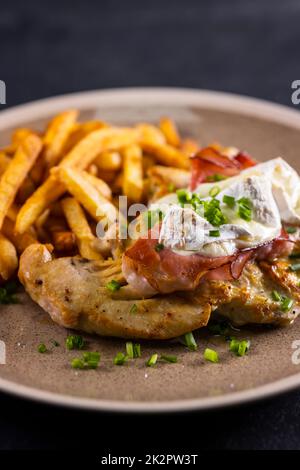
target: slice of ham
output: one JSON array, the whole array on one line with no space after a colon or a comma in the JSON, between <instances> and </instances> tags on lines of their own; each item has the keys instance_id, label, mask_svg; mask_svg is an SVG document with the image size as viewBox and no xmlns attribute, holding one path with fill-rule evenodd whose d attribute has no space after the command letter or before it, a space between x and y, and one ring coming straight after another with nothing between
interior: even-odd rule
<instances>
[{"instance_id":1,"label":"slice of ham","mask_svg":"<svg viewBox=\"0 0 300 470\"><path fill-rule=\"evenodd\" d=\"M252 166L256 165L257 162L244 152L241 152L231 158L221 154L219 151L212 147L207 147L202 149L193 156L191 160L192 169L191 176L191 190L193 190L200 184L207 181L208 178L214 175L221 175L227 177L236 176L243 170Z\"/></svg>"},{"instance_id":2,"label":"slice of ham","mask_svg":"<svg viewBox=\"0 0 300 470\"><path fill-rule=\"evenodd\" d=\"M149 238L142 238L138 240L127 250L123 256L123 273L128 283L143 285L147 292L151 291L163 293L168 293L180 290L194 290L202 280L235 280L239 278L247 262L253 259L273 259L290 253L292 249L292 243L287 239L287 234L283 233L279 238L260 246L251 249L237 250L235 254L229 256L217 257L210 257L199 254L194 254L185 256L177 253L168 248L165 248L159 251L155 249L158 242L157 229L156 232L149 232Z\"/></svg>"}]
</instances>

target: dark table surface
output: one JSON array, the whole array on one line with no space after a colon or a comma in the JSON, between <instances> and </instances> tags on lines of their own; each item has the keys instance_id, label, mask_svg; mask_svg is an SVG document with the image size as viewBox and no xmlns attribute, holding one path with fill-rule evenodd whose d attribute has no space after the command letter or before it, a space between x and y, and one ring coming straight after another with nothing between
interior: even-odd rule
<instances>
[{"instance_id":1,"label":"dark table surface","mask_svg":"<svg viewBox=\"0 0 300 470\"><path fill-rule=\"evenodd\" d=\"M66 0L2 1L0 19L0 79L7 83L7 107L39 98L81 90L133 86L179 86L229 91L263 98L291 106L291 81L300 78L299 44L300 38L300 3L296 0L267 0L253 1L229 0L175 1L152 0L148 2L140 0L92 0L86 1ZM0 394L0 449L26 449L81 448L86 445L92 448L108 448L111 443L122 442L122 434L129 429L135 430L135 436L140 434L154 446L160 443L161 450L180 441L196 449L300 449L300 392L295 392L260 403L216 412L183 414L179 416L169 415L163 418L156 416L133 416L92 413L61 409L25 401ZM148 430L156 428L155 435Z\"/></svg>"}]
</instances>

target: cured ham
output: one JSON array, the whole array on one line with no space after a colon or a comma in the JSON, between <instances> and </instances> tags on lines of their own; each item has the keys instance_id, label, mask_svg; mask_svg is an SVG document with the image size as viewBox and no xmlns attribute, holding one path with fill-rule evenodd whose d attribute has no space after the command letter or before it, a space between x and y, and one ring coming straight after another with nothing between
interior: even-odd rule
<instances>
[{"instance_id":1,"label":"cured ham","mask_svg":"<svg viewBox=\"0 0 300 470\"><path fill-rule=\"evenodd\" d=\"M193 190L200 184L207 181L216 176L220 176L229 177L238 175L241 171L256 165L257 162L246 153L240 152L235 156L231 158L223 155L213 147L207 147L202 149L193 156L191 160L192 164L191 185L191 190Z\"/></svg>"},{"instance_id":2,"label":"cured ham","mask_svg":"<svg viewBox=\"0 0 300 470\"><path fill-rule=\"evenodd\" d=\"M252 259L275 259L280 256L287 255L292 251L292 244L284 232L279 238L254 248L241 250L237 250L234 254L229 256L209 257L198 253L185 255L180 254L168 248L157 249L158 245L157 229L155 232L150 232L148 238L142 238L138 240L127 250L123 256L122 269L127 282L142 285L147 291L151 290L162 293L168 293L180 290L194 290L203 279L216 280L235 280L239 278L246 263Z\"/></svg>"}]
</instances>

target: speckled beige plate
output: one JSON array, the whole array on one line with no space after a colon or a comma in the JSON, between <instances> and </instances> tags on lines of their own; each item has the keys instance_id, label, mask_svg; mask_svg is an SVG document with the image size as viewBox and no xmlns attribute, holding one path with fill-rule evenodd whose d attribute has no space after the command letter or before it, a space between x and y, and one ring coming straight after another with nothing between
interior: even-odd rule
<instances>
[{"instance_id":1,"label":"speckled beige plate","mask_svg":"<svg viewBox=\"0 0 300 470\"><path fill-rule=\"evenodd\" d=\"M90 350L98 350L102 353L101 366L95 371L74 371L69 364L76 353L64 350L64 342L68 332L53 323L47 315L27 297L25 293L20 293L21 304L11 306L0 306L0 338L6 344L6 365L0 365L0 389L19 395L61 405L103 410L140 411L200 409L224 406L261 398L287 390L300 385L300 366L292 363L293 342L300 339L300 319L292 326L280 329L261 328L245 329L238 335L251 339L251 351L246 357L236 358L227 351L228 345L216 337L210 338L203 331L198 333L199 351L193 353L185 350L183 346L175 342L160 343L156 342L142 343L143 357L122 367L113 366L112 359L118 351L124 350L124 341L85 336ZM45 100L6 111L0 113L0 145L7 143L11 130L18 126L33 126L39 128L55 113L66 108L75 107L81 109L83 119L96 117L120 124L129 124L139 121L157 120L161 115L168 115L175 119L183 133L196 137L204 144L215 141L245 149L259 160L266 160L281 155L300 172L300 115L298 111L252 99L214 92L170 89L132 89L82 93ZM178 356L178 364L160 364L153 368L145 368L145 360L153 352L174 354ZM208 345L220 351L220 364L206 363L202 357L204 349ZM51 352L42 355L37 352L38 343L43 342L50 346L52 338L59 342L60 347L52 347Z\"/></svg>"}]
</instances>

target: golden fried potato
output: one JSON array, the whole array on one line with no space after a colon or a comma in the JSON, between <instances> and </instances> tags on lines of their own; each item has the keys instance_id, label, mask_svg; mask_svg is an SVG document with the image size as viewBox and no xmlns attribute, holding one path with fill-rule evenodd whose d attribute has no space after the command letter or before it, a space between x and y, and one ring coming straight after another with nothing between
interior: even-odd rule
<instances>
[{"instance_id":1,"label":"golden fried potato","mask_svg":"<svg viewBox=\"0 0 300 470\"><path fill-rule=\"evenodd\" d=\"M120 153L115 151L113 152L114 151L108 152L109 151L101 153L99 156L97 156L94 161L99 170L112 171L118 171L121 167L122 163L122 159Z\"/></svg>"},{"instance_id":2,"label":"golden fried potato","mask_svg":"<svg viewBox=\"0 0 300 470\"><path fill-rule=\"evenodd\" d=\"M50 168L57 164L61 160L63 156L62 152L69 136L73 128L73 126L78 116L78 110L70 110L61 113L55 116L49 124L45 135L43 139L44 148L43 151L43 156L45 160L47 167Z\"/></svg>"},{"instance_id":3,"label":"golden fried potato","mask_svg":"<svg viewBox=\"0 0 300 470\"><path fill-rule=\"evenodd\" d=\"M124 157L123 177L122 186L124 195L128 197L130 201L135 202L140 202L142 197L143 191L143 173L142 156L142 152L140 147L136 145L133 145L125 148L123 153Z\"/></svg>"},{"instance_id":4,"label":"golden fried potato","mask_svg":"<svg viewBox=\"0 0 300 470\"><path fill-rule=\"evenodd\" d=\"M162 144L154 143L153 141L145 139L140 139L139 143L144 151L154 156L159 163L169 166L172 166L178 168L188 169L190 165L189 159L178 149L167 144Z\"/></svg>"},{"instance_id":5,"label":"golden fried potato","mask_svg":"<svg viewBox=\"0 0 300 470\"><path fill-rule=\"evenodd\" d=\"M181 140L177 129L175 123L171 119L167 117L163 117L160 121L160 129L164 135L168 144L175 147L180 147L181 143Z\"/></svg>"},{"instance_id":6,"label":"golden fried potato","mask_svg":"<svg viewBox=\"0 0 300 470\"><path fill-rule=\"evenodd\" d=\"M64 198L61 202L62 208L69 226L76 238L76 241L80 255L84 258L89 259L99 260L103 259L101 255L98 251L93 248L93 243L96 239L91 230L84 212L80 205L75 198L67 197L69 198Z\"/></svg>"},{"instance_id":7,"label":"golden fried potato","mask_svg":"<svg viewBox=\"0 0 300 470\"><path fill-rule=\"evenodd\" d=\"M29 134L22 142L19 146L14 156L6 169L2 175L0 181L0 229L1 229L3 222L9 208L13 202L17 192L37 158L42 148L42 143L40 138L33 134Z\"/></svg>"},{"instance_id":8,"label":"golden fried potato","mask_svg":"<svg viewBox=\"0 0 300 470\"><path fill-rule=\"evenodd\" d=\"M17 269L18 265L18 260L17 253L15 247L11 241L7 239L4 235L0 233L0 279L5 281L9 279L13 275Z\"/></svg>"}]
</instances>

